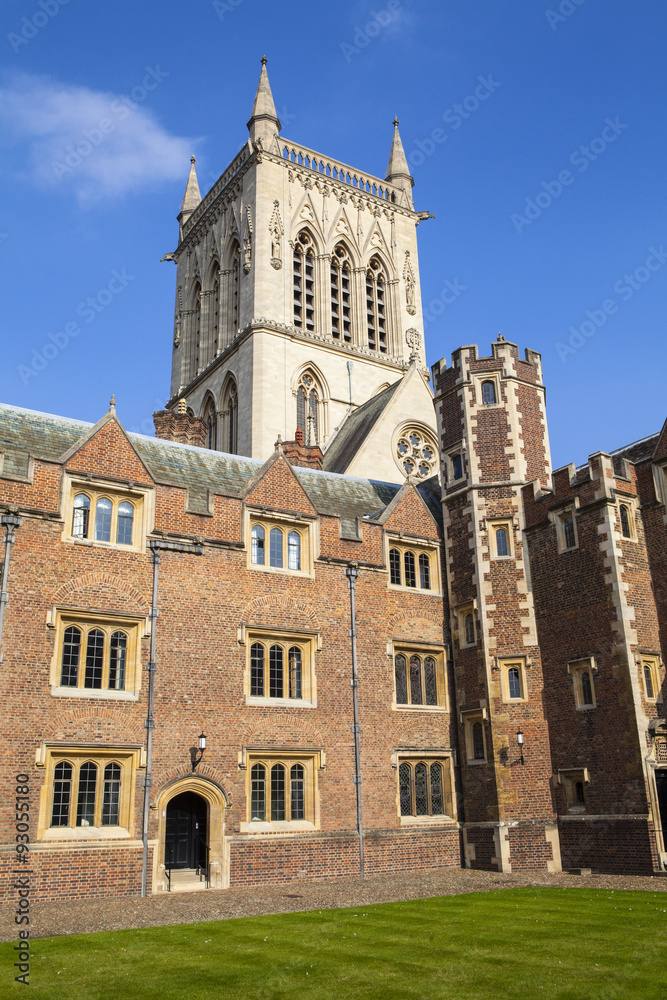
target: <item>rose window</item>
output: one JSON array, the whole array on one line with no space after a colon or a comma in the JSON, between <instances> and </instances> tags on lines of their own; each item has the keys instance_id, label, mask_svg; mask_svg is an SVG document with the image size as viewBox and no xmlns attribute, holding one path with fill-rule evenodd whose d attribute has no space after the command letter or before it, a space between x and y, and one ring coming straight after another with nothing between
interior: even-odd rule
<instances>
[{"instance_id":1,"label":"rose window","mask_svg":"<svg viewBox=\"0 0 667 1000\"><path fill-rule=\"evenodd\" d=\"M399 466L405 474L418 479L425 479L435 474L437 470L437 453L434 445L424 433L416 429L409 429L399 437L396 449L396 458Z\"/></svg>"}]
</instances>

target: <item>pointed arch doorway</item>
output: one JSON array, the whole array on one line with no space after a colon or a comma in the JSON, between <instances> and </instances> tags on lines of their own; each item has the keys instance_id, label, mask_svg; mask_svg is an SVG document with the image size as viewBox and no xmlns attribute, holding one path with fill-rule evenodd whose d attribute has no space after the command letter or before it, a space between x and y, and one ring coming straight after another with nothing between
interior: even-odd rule
<instances>
[{"instance_id":1,"label":"pointed arch doorway","mask_svg":"<svg viewBox=\"0 0 667 1000\"><path fill-rule=\"evenodd\" d=\"M194 791L185 791L173 798L167 803L165 834L165 864L175 870L188 869L208 869L208 809L207 802Z\"/></svg>"},{"instance_id":2,"label":"pointed arch doorway","mask_svg":"<svg viewBox=\"0 0 667 1000\"><path fill-rule=\"evenodd\" d=\"M170 780L156 795L154 805L158 819L157 841L154 841L153 870L153 892L159 892L200 888L224 888L228 883L228 865L224 863L225 853L225 815L228 804L227 795L220 784L212 778L198 774L188 774Z\"/></svg>"}]
</instances>

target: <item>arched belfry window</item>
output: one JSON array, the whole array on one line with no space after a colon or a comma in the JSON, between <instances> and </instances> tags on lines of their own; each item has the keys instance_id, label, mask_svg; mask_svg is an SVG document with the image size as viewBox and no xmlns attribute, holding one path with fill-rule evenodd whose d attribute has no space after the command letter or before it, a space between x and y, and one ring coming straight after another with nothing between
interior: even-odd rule
<instances>
[{"instance_id":1,"label":"arched belfry window","mask_svg":"<svg viewBox=\"0 0 667 1000\"><path fill-rule=\"evenodd\" d=\"M239 244L235 243L232 249L230 283L230 297L231 335L232 339L236 337L239 331L240 299L241 250Z\"/></svg>"},{"instance_id":2,"label":"arched belfry window","mask_svg":"<svg viewBox=\"0 0 667 1000\"><path fill-rule=\"evenodd\" d=\"M331 306L332 338L347 342L351 341L351 281L352 267L349 254L346 247L340 243L334 250L331 259L330 273L331 279Z\"/></svg>"},{"instance_id":3,"label":"arched belfry window","mask_svg":"<svg viewBox=\"0 0 667 1000\"><path fill-rule=\"evenodd\" d=\"M368 348L376 350L387 353L387 301L386 278L381 263L377 257L373 257L368 266L366 274L366 303Z\"/></svg>"},{"instance_id":4,"label":"arched belfry window","mask_svg":"<svg viewBox=\"0 0 667 1000\"><path fill-rule=\"evenodd\" d=\"M201 286L198 281L195 285L193 295L193 318L192 341L192 369L191 376L194 377L200 369L201 365Z\"/></svg>"},{"instance_id":5,"label":"arched belfry window","mask_svg":"<svg viewBox=\"0 0 667 1000\"><path fill-rule=\"evenodd\" d=\"M212 287L210 299L210 313L209 318L210 330L211 360L216 357L219 351L220 343L220 289L219 266L216 260L214 265Z\"/></svg>"},{"instance_id":6,"label":"arched belfry window","mask_svg":"<svg viewBox=\"0 0 667 1000\"><path fill-rule=\"evenodd\" d=\"M223 390L222 417L222 436L221 449L227 453L238 454L238 390L234 378L230 375Z\"/></svg>"},{"instance_id":7,"label":"arched belfry window","mask_svg":"<svg viewBox=\"0 0 667 1000\"><path fill-rule=\"evenodd\" d=\"M203 420L206 427L206 447L212 450L216 450L217 446L217 416L215 406L213 399L209 396L204 409Z\"/></svg>"},{"instance_id":8,"label":"arched belfry window","mask_svg":"<svg viewBox=\"0 0 667 1000\"><path fill-rule=\"evenodd\" d=\"M293 263L293 288L294 324L297 328L312 332L315 328L315 251L311 235L304 229L298 236L294 244Z\"/></svg>"},{"instance_id":9,"label":"arched belfry window","mask_svg":"<svg viewBox=\"0 0 667 1000\"><path fill-rule=\"evenodd\" d=\"M297 413L297 428L302 431L304 445L315 445L319 443L320 437L320 430L319 407L321 396L316 380L311 372L307 371L301 375L298 383L296 395Z\"/></svg>"}]
</instances>

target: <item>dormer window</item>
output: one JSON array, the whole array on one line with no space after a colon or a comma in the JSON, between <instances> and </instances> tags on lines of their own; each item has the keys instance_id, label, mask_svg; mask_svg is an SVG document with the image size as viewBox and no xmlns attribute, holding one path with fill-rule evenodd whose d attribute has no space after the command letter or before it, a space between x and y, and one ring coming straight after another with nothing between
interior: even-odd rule
<instances>
[{"instance_id":1,"label":"dormer window","mask_svg":"<svg viewBox=\"0 0 667 1000\"><path fill-rule=\"evenodd\" d=\"M390 584L394 586L431 591L433 584L437 589L437 559L435 551L426 551L392 542L389 551L389 576Z\"/></svg>"},{"instance_id":2,"label":"dormer window","mask_svg":"<svg viewBox=\"0 0 667 1000\"><path fill-rule=\"evenodd\" d=\"M144 527L143 523L144 493L120 495L113 490L100 491L99 487L91 488L87 485L78 487L71 500L71 512L67 520L69 527L64 536L67 540L82 541L117 546L137 548L143 545Z\"/></svg>"},{"instance_id":3,"label":"dormer window","mask_svg":"<svg viewBox=\"0 0 667 1000\"><path fill-rule=\"evenodd\" d=\"M256 520L251 514L250 533L250 567L294 573L310 572L310 529L306 523L296 525L268 519Z\"/></svg>"}]
</instances>

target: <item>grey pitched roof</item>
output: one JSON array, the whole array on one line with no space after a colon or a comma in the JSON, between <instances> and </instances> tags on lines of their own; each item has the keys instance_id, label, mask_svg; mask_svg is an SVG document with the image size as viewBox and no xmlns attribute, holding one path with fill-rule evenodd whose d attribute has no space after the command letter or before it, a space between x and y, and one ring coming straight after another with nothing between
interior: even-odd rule
<instances>
[{"instance_id":1,"label":"grey pitched roof","mask_svg":"<svg viewBox=\"0 0 667 1000\"><path fill-rule=\"evenodd\" d=\"M128 432L128 438L156 482L188 488L195 492L206 489L213 492L236 497L264 464L257 460ZM0 452L4 452L4 461L1 475L27 475L29 456L57 461L95 426L90 423L0 404ZM318 512L348 519L367 516L382 510L390 503L400 488L400 484L390 484L323 471L296 467L295 472ZM430 480L419 487L421 494L436 518L440 521L440 509L438 501L432 490L434 484Z\"/></svg>"},{"instance_id":2,"label":"grey pitched roof","mask_svg":"<svg viewBox=\"0 0 667 1000\"><path fill-rule=\"evenodd\" d=\"M342 473L348 468L352 460L389 403L401 382L400 379L350 413L329 445L324 455L324 467L326 471Z\"/></svg>"}]
</instances>

